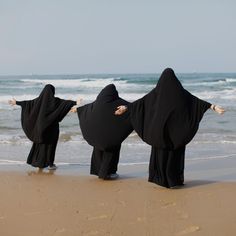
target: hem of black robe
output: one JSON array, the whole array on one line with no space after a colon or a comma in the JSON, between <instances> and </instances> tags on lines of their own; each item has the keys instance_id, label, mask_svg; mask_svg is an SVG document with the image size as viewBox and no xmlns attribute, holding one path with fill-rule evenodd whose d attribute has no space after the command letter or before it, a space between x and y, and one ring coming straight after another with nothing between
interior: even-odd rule
<instances>
[{"instance_id":1,"label":"hem of black robe","mask_svg":"<svg viewBox=\"0 0 236 236\"><path fill-rule=\"evenodd\" d=\"M148 182L154 183L163 187L170 188L172 188L178 186L182 186L184 185L184 181L182 177L180 179L175 181L171 181L171 183L162 183L164 182L157 178L150 178L149 177Z\"/></svg>"},{"instance_id":2,"label":"hem of black robe","mask_svg":"<svg viewBox=\"0 0 236 236\"><path fill-rule=\"evenodd\" d=\"M113 151L108 152L106 151L102 151L95 147L94 148L92 155L91 160L90 174L98 176L98 178L103 179L105 179L104 180L109 178L109 175L114 174L117 172L118 167L119 157L120 147Z\"/></svg>"},{"instance_id":3,"label":"hem of black robe","mask_svg":"<svg viewBox=\"0 0 236 236\"><path fill-rule=\"evenodd\" d=\"M55 144L41 144L33 143L29 154L26 162L30 165L37 168L48 168L46 167L54 165L56 146L57 146L57 142L53 143Z\"/></svg>"},{"instance_id":4,"label":"hem of black robe","mask_svg":"<svg viewBox=\"0 0 236 236\"><path fill-rule=\"evenodd\" d=\"M34 164L29 162L25 162L28 164L32 166L33 167L42 169L46 168L50 166L49 164L47 165L42 166L40 165Z\"/></svg>"},{"instance_id":5,"label":"hem of black robe","mask_svg":"<svg viewBox=\"0 0 236 236\"><path fill-rule=\"evenodd\" d=\"M167 188L171 188L176 186L180 186L184 184L184 170L185 150L185 146L176 150L170 150L158 149L154 147L152 147L149 166L149 176L148 181Z\"/></svg>"},{"instance_id":6,"label":"hem of black robe","mask_svg":"<svg viewBox=\"0 0 236 236\"><path fill-rule=\"evenodd\" d=\"M103 174L92 171L90 171L90 175L93 175L98 176L99 179L103 179L104 180L109 179L109 175L114 174L116 174L116 170L115 172L107 173L105 176L103 172Z\"/></svg>"}]
</instances>

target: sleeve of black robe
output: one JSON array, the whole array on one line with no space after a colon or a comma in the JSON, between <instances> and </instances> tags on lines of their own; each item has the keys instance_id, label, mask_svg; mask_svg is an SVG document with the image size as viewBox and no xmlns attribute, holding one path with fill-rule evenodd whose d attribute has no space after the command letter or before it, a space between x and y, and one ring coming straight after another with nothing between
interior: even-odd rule
<instances>
[{"instance_id":1,"label":"sleeve of black robe","mask_svg":"<svg viewBox=\"0 0 236 236\"><path fill-rule=\"evenodd\" d=\"M189 104L190 111L188 112L192 115L190 117L191 120L186 123L190 125L186 128L189 132L186 131L186 135L185 140L181 141L186 144L190 142L196 133L199 127L200 122L202 119L205 112L210 108L212 104L197 97L193 95L186 90L186 96L188 96L191 104ZM183 130L180 130L175 133L180 132ZM176 137L175 140L178 140L178 137Z\"/></svg>"},{"instance_id":2,"label":"sleeve of black robe","mask_svg":"<svg viewBox=\"0 0 236 236\"><path fill-rule=\"evenodd\" d=\"M28 110L32 109L33 105L34 106L36 99L34 99L32 100L18 101L16 101L16 105L22 106L20 107L23 109L27 109Z\"/></svg>"},{"instance_id":3,"label":"sleeve of black robe","mask_svg":"<svg viewBox=\"0 0 236 236\"><path fill-rule=\"evenodd\" d=\"M210 108L212 104L197 97L193 95L186 90L185 89L187 96L188 96L192 98L192 104L189 106L192 108L192 112L194 112L193 118L196 119L196 122L200 122L205 112Z\"/></svg>"},{"instance_id":4,"label":"sleeve of black robe","mask_svg":"<svg viewBox=\"0 0 236 236\"><path fill-rule=\"evenodd\" d=\"M26 103L26 101L16 101L16 105L18 105L22 107L24 107Z\"/></svg>"},{"instance_id":5,"label":"sleeve of black robe","mask_svg":"<svg viewBox=\"0 0 236 236\"><path fill-rule=\"evenodd\" d=\"M76 105L76 102L71 100L66 100L58 98L56 98L57 100L58 106L53 115L54 117L58 117L56 119L57 122L61 122L63 119L74 105Z\"/></svg>"},{"instance_id":6,"label":"sleeve of black robe","mask_svg":"<svg viewBox=\"0 0 236 236\"><path fill-rule=\"evenodd\" d=\"M145 100L145 95L144 97L137 100L132 103L127 104L127 110L126 112L129 117L130 117L130 121L134 130L138 133L138 134L143 140L143 136L145 113L145 104L144 106Z\"/></svg>"}]
</instances>

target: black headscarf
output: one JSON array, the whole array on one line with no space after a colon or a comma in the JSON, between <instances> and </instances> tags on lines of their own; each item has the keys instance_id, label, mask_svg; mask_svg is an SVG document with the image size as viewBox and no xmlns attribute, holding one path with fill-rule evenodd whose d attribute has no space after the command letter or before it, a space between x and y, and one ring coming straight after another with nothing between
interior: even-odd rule
<instances>
[{"instance_id":1,"label":"black headscarf","mask_svg":"<svg viewBox=\"0 0 236 236\"><path fill-rule=\"evenodd\" d=\"M41 93L36 99L27 101L17 102L18 105L21 105L22 109L21 118L22 127L26 135L29 139L35 143L43 143L48 140L47 136L51 136L46 132L50 131L50 127L54 125L58 125L58 124L65 116L68 113L72 106L76 104L76 102L68 100L64 100L56 97L54 97L55 89L53 85L48 84L44 88Z\"/></svg>"},{"instance_id":2,"label":"black headscarf","mask_svg":"<svg viewBox=\"0 0 236 236\"><path fill-rule=\"evenodd\" d=\"M94 102L83 106L78 108L77 111L80 123L81 130L84 138L89 144L101 150L111 150L121 144L123 141L133 130L129 120L128 113L123 116L118 116L114 115L115 110L118 105L123 104L127 105L129 103L119 97L116 88L113 84L110 84L105 87L99 94Z\"/></svg>"},{"instance_id":3,"label":"black headscarf","mask_svg":"<svg viewBox=\"0 0 236 236\"><path fill-rule=\"evenodd\" d=\"M157 148L175 149L183 146L190 142L198 130L199 124L204 114L211 104L205 101L199 99L191 94L183 88L180 82L175 75L174 71L168 67L161 75L156 87L150 92L142 98L129 105L129 107L131 122L135 130L142 139L147 143Z\"/></svg>"}]
</instances>

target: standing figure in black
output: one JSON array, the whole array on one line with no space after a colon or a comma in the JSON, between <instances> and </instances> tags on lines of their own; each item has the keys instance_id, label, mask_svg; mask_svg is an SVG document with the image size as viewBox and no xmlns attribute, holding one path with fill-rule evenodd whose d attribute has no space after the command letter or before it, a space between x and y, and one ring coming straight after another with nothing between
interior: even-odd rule
<instances>
[{"instance_id":1,"label":"standing figure in black","mask_svg":"<svg viewBox=\"0 0 236 236\"><path fill-rule=\"evenodd\" d=\"M163 71L155 88L142 98L126 106L119 106L114 114L120 115L128 110L133 128L146 143L152 146L149 168L149 181L168 188L176 186L183 185L184 181L185 146L190 142L198 130L199 124L205 112L210 108L220 114L224 113L224 109L218 106L213 105L194 96L182 87L180 82L172 69L168 68Z\"/></svg>"},{"instance_id":2,"label":"standing figure in black","mask_svg":"<svg viewBox=\"0 0 236 236\"><path fill-rule=\"evenodd\" d=\"M117 117L114 113L118 105L123 104L128 105L128 102L119 97L116 87L112 84L110 84L103 89L99 94L94 102L77 108L78 115L81 129L84 139L93 147L93 151L91 161L91 165L90 174L96 175L100 178L105 179L114 179L118 177L117 173L117 167L119 159L121 144L127 136L131 133L133 129L131 125L128 117L126 114L123 116Z\"/></svg>"},{"instance_id":3,"label":"standing figure in black","mask_svg":"<svg viewBox=\"0 0 236 236\"><path fill-rule=\"evenodd\" d=\"M75 101L65 100L55 97L55 89L53 85L48 84L44 88L41 93L38 97L32 100L24 101L17 101L14 99L10 100L8 104L15 105L20 105L22 109L21 114L21 121L22 127L26 135L33 143L31 150L27 159L27 163L35 167L42 168L48 167L48 169L53 170L57 169L54 163L55 153L59 135L59 123L76 103Z\"/></svg>"}]
</instances>

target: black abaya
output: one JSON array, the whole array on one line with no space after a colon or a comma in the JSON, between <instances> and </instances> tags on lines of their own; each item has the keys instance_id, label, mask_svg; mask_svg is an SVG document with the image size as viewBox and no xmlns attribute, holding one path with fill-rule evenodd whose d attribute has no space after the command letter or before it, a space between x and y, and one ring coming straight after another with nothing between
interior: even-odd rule
<instances>
[{"instance_id":1,"label":"black abaya","mask_svg":"<svg viewBox=\"0 0 236 236\"><path fill-rule=\"evenodd\" d=\"M94 147L91 160L91 169L90 173L96 175L100 178L106 179L110 174L116 173L119 159L119 155L121 144L126 137L131 133L133 129L130 123L129 119L128 114L118 117L114 113L118 105L123 104L128 104L128 102L120 98L116 89L114 85L110 84L103 89L99 94L94 102L83 106L78 108L77 111L80 123L81 130L84 138L90 145Z\"/></svg>"},{"instance_id":2,"label":"black abaya","mask_svg":"<svg viewBox=\"0 0 236 236\"><path fill-rule=\"evenodd\" d=\"M32 147L27 160L27 163L35 167L44 168L48 166L52 166L54 162L56 148L59 135L59 123L65 116L68 113L72 106L76 105L76 102L68 100L64 100L59 98L54 97L55 91L54 86L50 85L46 85L39 96L39 97L33 100L25 101L17 101L16 104L22 106L21 119L22 127L26 135L33 143Z\"/></svg>"},{"instance_id":3,"label":"black abaya","mask_svg":"<svg viewBox=\"0 0 236 236\"><path fill-rule=\"evenodd\" d=\"M178 185L182 185L184 181L184 165L185 147L192 139L198 130L199 124L204 114L211 104L205 101L199 99L191 94L182 87L173 70L168 68L162 74L155 88L142 98L128 105L128 108L132 125L140 137L147 143L152 146L149 169L149 181L167 187L172 187Z\"/></svg>"}]
</instances>

